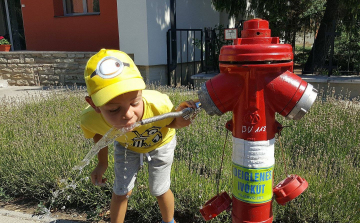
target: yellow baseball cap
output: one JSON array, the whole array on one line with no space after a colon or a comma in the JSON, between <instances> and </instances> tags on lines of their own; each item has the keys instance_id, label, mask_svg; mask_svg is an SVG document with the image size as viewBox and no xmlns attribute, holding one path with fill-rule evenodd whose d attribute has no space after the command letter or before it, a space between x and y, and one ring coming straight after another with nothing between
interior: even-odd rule
<instances>
[{"instance_id":1,"label":"yellow baseball cap","mask_svg":"<svg viewBox=\"0 0 360 223\"><path fill-rule=\"evenodd\" d=\"M84 75L88 93L95 105L99 107L105 104L114 98L120 95L131 91L142 90L146 87L142 77L138 69L131 58L124 52L117 50L112 50L102 49L90 58L87 63L85 68Z\"/></svg>"}]
</instances>

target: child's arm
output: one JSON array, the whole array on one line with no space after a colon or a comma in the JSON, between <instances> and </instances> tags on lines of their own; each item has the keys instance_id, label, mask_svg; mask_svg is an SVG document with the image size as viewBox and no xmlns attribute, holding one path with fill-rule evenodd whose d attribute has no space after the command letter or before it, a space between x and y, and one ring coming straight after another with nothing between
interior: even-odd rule
<instances>
[{"instance_id":1,"label":"child's arm","mask_svg":"<svg viewBox=\"0 0 360 223\"><path fill-rule=\"evenodd\" d=\"M98 156L98 164L91 174L91 180L94 185L100 186L104 184L107 180L106 178L102 178L102 177L106 170L108 166L108 147L105 147L99 151ZM102 137L102 135L97 134L93 137L94 143L97 143Z\"/></svg>"},{"instance_id":2,"label":"child's arm","mask_svg":"<svg viewBox=\"0 0 360 223\"><path fill-rule=\"evenodd\" d=\"M185 127L190 125L191 124L191 120L189 119L187 120L180 116L181 117L177 117L168 125L166 126L169 128L173 128L177 129ZM181 102L177 108L176 111L180 111L186 108L191 107L194 109L196 109L197 108L195 104L198 100L198 99L194 101L192 100Z\"/></svg>"}]
</instances>

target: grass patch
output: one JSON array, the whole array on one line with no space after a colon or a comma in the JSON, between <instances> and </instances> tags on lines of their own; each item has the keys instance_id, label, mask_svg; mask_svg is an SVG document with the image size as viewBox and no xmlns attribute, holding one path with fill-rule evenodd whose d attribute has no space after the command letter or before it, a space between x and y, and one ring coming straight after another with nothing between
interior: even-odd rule
<instances>
[{"instance_id":1,"label":"grass patch","mask_svg":"<svg viewBox=\"0 0 360 223\"><path fill-rule=\"evenodd\" d=\"M297 174L309 181L309 188L301 195L293 201L284 206L273 203L274 222L356 222L360 217L360 200L358 195L360 184L360 113L359 100L349 100L332 96L330 92L321 92L308 115L296 122L277 116L277 120L285 126L292 126L283 129L281 138L277 138L275 148L275 184L284 179L287 174ZM59 188L59 180L68 177L71 169L81 161L93 145L92 141L84 138L79 125L80 112L86 105L84 97L87 93L83 90L51 91L46 98L28 96L23 103L7 98L0 99L0 200L6 200L22 197L26 197L48 207L51 202L53 191ZM231 193L231 164L232 142L230 133L225 148L224 164L218 186L216 179L220 166L226 131L224 125L231 117L231 113L218 117L210 117L203 110L189 127L177 131L178 142L172 172L172 190L175 196L176 219L186 219L182 222L204 222L198 209L217 193L217 189ZM99 214L108 210L111 196L113 177L113 149L110 145L109 168L105 174L108 179L106 187L96 187L87 179L96 164L96 159L91 161L78 177L77 189L68 189L57 197L53 203L52 210L63 207L70 208L76 207L80 210L86 210L93 221L99 220ZM147 183L147 169L140 173L129 204L128 219L137 216L132 222L153 222L161 221L156 199L149 194ZM181 101L197 98L195 91L190 91L185 88L174 88L150 86L168 94L176 106ZM231 215L225 212L209 222L231 222ZM281 140L285 159L281 151L279 140Z\"/></svg>"}]
</instances>

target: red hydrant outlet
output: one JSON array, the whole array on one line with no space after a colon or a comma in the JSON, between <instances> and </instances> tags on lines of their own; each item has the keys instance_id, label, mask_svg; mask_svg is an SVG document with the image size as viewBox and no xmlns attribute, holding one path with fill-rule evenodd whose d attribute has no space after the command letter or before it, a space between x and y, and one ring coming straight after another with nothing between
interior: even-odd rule
<instances>
[{"instance_id":1,"label":"red hydrant outlet","mask_svg":"<svg viewBox=\"0 0 360 223\"><path fill-rule=\"evenodd\" d=\"M232 201L229 195L225 192L215 196L212 198L207 202L205 204L200 210L200 212L205 220L207 221L215 217L223 211L226 210L230 209L231 203Z\"/></svg>"},{"instance_id":2,"label":"red hydrant outlet","mask_svg":"<svg viewBox=\"0 0 360 223\"><path fill-rule=\"evenodd\" d=\"M276 186L273 191L275 195L275 199L279 205L285 205L287 202L292 200L298 196L305 190L306 190L308 186L308 182L304 179L299 176L295 175L290 175L285 179L276 185Z\"/></svg>"},{"instance_id":3,"label":"red hydrant outlet","mask_svg":"<svg viewBox=\"0 0 360 223\"><path fill-rule=\"evenodd\" d=\"M232 173L233 177L232 194L232 222L272 222L273 216L272 212L273 184L274 166L275 162L274 153L275 135L282 126L275 119L275 112L289 119L299 120L309 111L317 96L317 90L312 86L293 73L293 53L291 45L279 43L279 37L271 37L271 32L268 21L260 19L254 19L244 22L244 28L241 34L242 38L235 39L234 45L225 46L221 48L219 59L220 73L205 83L198 92L199 99L202 107L209 115L221 115L229 111L233 112L233 118L225 125L233 134L233 149L232 156L233 168ZM289 191L285 198L278 197L284 203L294 198L307 188L307 182L303 179L299 177L297 181L306 182L299 187L295 188L296 192ZM284 194L282 189L288 189L280 187L279 193ZM282 183L290 182L286 180Z\"/></svg>"}]
</instances>

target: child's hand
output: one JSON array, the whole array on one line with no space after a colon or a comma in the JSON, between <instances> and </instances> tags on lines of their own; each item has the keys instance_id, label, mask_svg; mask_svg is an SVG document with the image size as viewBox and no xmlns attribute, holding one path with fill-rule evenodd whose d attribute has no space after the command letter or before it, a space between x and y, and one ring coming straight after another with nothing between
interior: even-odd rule
<instances>
[{"instance_id":1,"label":"child's hand","mask_svg":"<svg viewBox=\"0 0 360 223\"><path fill-rule=\"evenodd\" d=\"M181 102L177 108L176 111L180 111L186 108L191 107L194 109L198 109L197 108L195 103L199 101L199 99L197 99L194 101L192 100Z\"/></svg>"},{"instance_id":2,"label":"child's hand","mask_svg":"<svg viewBox=\"0 0 360 223\"><path fill-rule=\"evenodd\" d=\"M96 186L104 186L106 181L107 181L107 178L102 178L102 177L105 172L107 168L107 166L102 165L98 164L96 168L95 168L91 174L91 182Z\"/></svg>"},{"instance_id":3,"label":"child's hand","mask_svg":"<svg viewBox=\"0 0 360 223\"><path fill-rule=\"evenodd\" d=\"M167 127L171 128L175 128L177 129L185 127L190 125L192 120L190 119L186 119L180 116L175 118L172 123L170 123ZM178 106L176 110L176 111L180 111L186 108L190 107L194 109L194 110L198 108L197 107L195 103L199 101L197 98L196 100L192 100L181 102ZM194 115L191 117L195 117L195 115Z\"/></svg>"}]
</instances>

